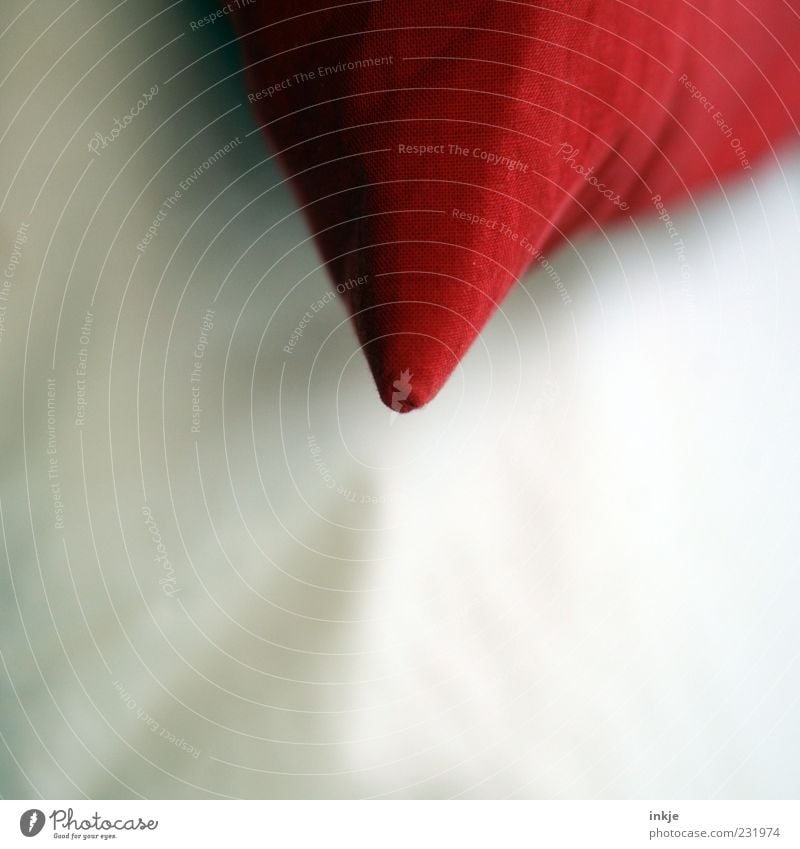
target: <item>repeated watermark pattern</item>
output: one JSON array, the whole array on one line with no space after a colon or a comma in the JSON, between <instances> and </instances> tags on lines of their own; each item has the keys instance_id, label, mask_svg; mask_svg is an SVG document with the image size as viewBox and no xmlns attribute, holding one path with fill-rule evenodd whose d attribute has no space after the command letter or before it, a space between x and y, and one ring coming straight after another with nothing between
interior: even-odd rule
<instances>
[{"instance_id":1,"label":"repeated watermark pattern","mask_svg":"<svg viewBox=\"0 0 800 849\"><path fill-rule=\"evenodd\" d=\"M97 131L87 144L89 151L97 157L107 148L117 140L126 128L132 124L136 117L142 113L159 92L159 86L155 83L148 91L144 92L135 105L121 118L115 118L111 129L106 133Z\"/></svg>"},{"instance_id":2,"label":"repeated watermark pattern","mask_svg":"<svg viewBox=\"0 0 800 849\"><path fill-rule=\"evenodd\" d=\"M183 196L200 178L212 166L242 143L238 136L233 139L218 149L198 166L180 182L174 192L163 201L159 210L137 245L137 250L143 254L158 234L161 226L168 216L169 212L174 208Z\"/></svg>"},{"instance_id":3,"label":"repeated watermark pattern","mask_svg":"<svg viewBox=\"0 0 800 849\"><path fill-rule=\"evenodd\" d=\"M189 22L189 27L192 32L214 24L237 10L253 5L258 0L231 0L206 16Z\"/></svg>"},{"instance_id":4,"label":"repeated watermark pattern","mask_svg":"<svg viewBox=\"0 0 800 849\"><path fill-rule=\"evenodd\" d=\"M271 85L254 92L250 92L247 97L248 102L252 104L265 99L270 99L278 92L287 90L300 85L344 72L393 65L394 61L394 56L381 56L372 58L344 61L331 66L319 66L314 69L298 72Z\"/></svg>"},{"instance_id":5,"label":"repeated watermark pattern","mask_svg":"<svg viewBox=\"0 0 800 849\"><path fill-rule=\"evenodd\" d=\"M555 155L560 155L566 163L590 185L591 185L602 195L621 210L627 211L631 206L621 197L620 193L600 182L594 174L596 166L592 165L587 166L579 161L580 150L570 143L564 142L555 147Z\"/></svg>"},{"instance_id":6,"label":"repeated watermark pattern","mask_svg":"<svg viewBox=\"0 0 800 849\"><path fill-rule=\"evenodd\" d=\"M724 115L708 98L698 86L693 83L685 72L679 77L679 81L692 97L709 115L724 136L729 142L740 162L741 167L745 170L753 170L749 159L748 154L742 143L740 138L736 136L733 128L726 120Z\"/></svg>"},{"instance_id":7,"label":"repeated watermark pattern","mask_svg":"<svg viewBox=\"0 0 800 849\"><path fill-rule=\"evenodd\" d=\"M56 406L56 382L54 378L47 378L47 396L46 409L47 445L46 450L48 462L47 476L54 514L54 529L63 530L65 526L64 521L65 508L62 496L61 471L58 455L56 423L57 419Z\"/></svg>"},{"instance_id":8,"label":"repeated watermark pattern","mask_svg":"<svg viewBox=\"0 0 800 849\"><path fill-rule=\"evenodd\" d=\"M533 244L528 236L515 230L505 222L456 208L452 208L451 214L454 218L492 230L518 244L537 262L551 281L565 306L572 305L572 299L560 275L552 264L537 246Z\"/></svg>"},{"instance_id":9,"label":"repeated watermark pattern","mask_svg":"<svg viewBox=\"0 0 800 849\"><path fill-rule=\"evenodd\" d=\"M680 288L687 305L687 314L690 320L694 321L697 316L696 306L693 289L691 283L691 268L687 258L685 242L670 213L664 203L661 195L657 194L651 198L659 218L662 221L669 237L679 265L680 273Z\"/></svg>"},{"instance_id":10,"label":"repeated watermark pattern","mask_svg":"<svg viewBox=\"0 0 800 849\"><path fill-rule=\"evenodd\" d=\"M313 433L308 433L306 443L314 466L321 478L325 487L351 503L368 504L381 504L385 502L385 496L363 493L350 489L339 482L328 463L324 459L322 449Z\"/></svg>"},{"instance_id":11,"label":"repeated watermark pattern","mask_svg":"<svg viewBox=\"0 0 800 849\"><path fill-rule=\"evenodd\" d=\"M197 434L201 432L200 423L202 410L200 397L201 393L201 383L204 358L209 341L209 337L214 325L215 310L207 309L204 314L201 321L200 330L193 353L193 364L189 379L191 398L191 422L190 433Z\"/></svg>"},{"instance_id":12,"label":"repeated watermark pattern","mask_svg":"<svg viewBox=\"0 0 800 849\"><path fill-rule=\"evenodd\" d=\"M391 403L391 409L396 412L402 412L406 406L405 404L413 388L411 381L412 375L409 368L402 370L398 379L393 382L393 389Z\"/></svg>"},{"instance_id":13,"label":"repeated watermark pattern","mask_svg":"<svg viewBox=\"0 0 800 849\"><path fill-rule=\"evenodd\" d=\"M7 309L13 284L22 255L24 246L28 240L28 224L22 221L16 232L11 254L0 281L0 341L1 343L6 331L6 321Z\"/></svg>"},{"instance_id":14,"label":"repeated watermark pattern","mask_svg":"<svg viewBox=\"0 0 800 849\"><path fill-rule=\"evenodd\" d=\"M201 750L188 742L182 737L176 735L162 725L143 708L119 680L115 680L113 684L121 700L129 710L135 713L138 719L145 723L149 730L160 738L179 749L185 752L195 759L199 757Z\"/></svg>"},{"instance_id":15,"label":"repeated watermark pattern","mask_svg":"<svg viewBox=\"0 0 800 849\"><path fill-rule=\"evenodd\" d=\"M165 595L171 598L180 593L181 589L177 584L176 572L169 556L158 525L149 506L144 504L141 509L145 524L156 552L153 561L162 568L162 574L158 581Z\"/></svg>"},{"instance_id":16,"label":"repeated watermark pattern","mask_svg":"<svg viewBox=\"0 0 800 849\"><path fill-rule=\"evenodd\" d=\"M292 355L307 329L315 316L329 304L335 300L336 293L343 294L356 288L365 285L369 282L369 275L365 274L355 277L351 277L335 286L335 290L328 290L322 296L311 303L291 332L282 350L288 355Z\"/></svg>"},{"instance_id":17,"label":"repeated watermark pattern","mask_svg":"<svg viewBox=\"0 0 800 849\"><path fill-rule=\"evenodd\" d=\"M409 144L399 143L396 150L399 154L415 156L430 156L443 155L474 158L488 165L507 169L510 172L529 173L529 163L503 154L486 150L480 147L463 146L458 144Z\"/></svg>"},{"instance_id":18,"label":"repeated watermark pattern","mask_svg":"<svg viewBox=\"0 0 800 849\"><path fill-rule=\"evenodd\" d=\"M87 311L84 317L84 321L80 331L79 343L81 347L78 352L75 372L76 384L76 407L74 423L76 427L83 427L86 420L87 398L87 377L88 353L94 321L93 312Z\"/></svg>"}]
</instances>

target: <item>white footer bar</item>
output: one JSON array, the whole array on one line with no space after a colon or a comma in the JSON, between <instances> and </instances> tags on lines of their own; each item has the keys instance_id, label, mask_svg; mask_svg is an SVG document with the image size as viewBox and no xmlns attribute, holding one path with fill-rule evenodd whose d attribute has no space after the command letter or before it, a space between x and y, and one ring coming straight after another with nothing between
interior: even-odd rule
<instances>
[{"instance_id":1,"label":"white footer bar","mask_svg":"<svg viewBox=\"0 0 800 849\"><path fill-rule=\"evenodd\" d=\"M692 801L670 802L611 801L239 801L0 801L0 847L78 844L149 847L223 846L227 849L238 846L397 849L450 846L512 849L516 847L545 847L549 849L640 849L644 847L770 847L786 849L800 848L800 803L792 801Z\"/></svg>"}]
</instances>

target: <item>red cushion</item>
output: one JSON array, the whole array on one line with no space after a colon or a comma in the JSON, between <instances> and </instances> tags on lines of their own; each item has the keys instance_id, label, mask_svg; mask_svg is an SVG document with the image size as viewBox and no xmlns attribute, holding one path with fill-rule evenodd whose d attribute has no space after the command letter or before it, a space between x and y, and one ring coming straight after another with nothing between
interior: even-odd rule
<instances>
[{"instance_id":1,"label":"red cushion","mask_svg":"<svg viewBox=\"0 0 800 849\"><path fill-rule=\"evenodd\" d=\"M663 211L662 204L731 173L746 174L754 161L786 136L796 134L800 103L800 0L699 0L656 3L646 0L586 0L530 2L511 0L386 0L339 3L328 0L245 0L229 5L241 39L250 100L296 186L323 255L337 283L367 275L367 280L344 294L383 401L403 413L428 402L442 386L515 280L534 260L546 257L580 227L597 228L637 210Z\"/></svg>"}]
</instances>

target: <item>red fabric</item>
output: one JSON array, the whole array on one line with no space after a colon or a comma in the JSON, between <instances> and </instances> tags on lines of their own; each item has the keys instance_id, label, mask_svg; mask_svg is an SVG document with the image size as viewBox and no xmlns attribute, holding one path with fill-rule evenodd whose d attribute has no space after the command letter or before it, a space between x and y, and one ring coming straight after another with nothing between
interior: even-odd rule
<instances>
[{"instance_id":1,"label":"red fabric","mask_svg":"<svg viewBox=\"0 0 800 849\"><path fill-rule=\"evenodd\" d=\"M544 257L581 227L596 228L638 210L660 211L658 205L732 173L747 174L750 165L788 135L796 135L800 104L800 0L700 0L654 3L647 0L546 0L536 3L511 0L384 0L340 3L328 0L240 0L229 5L241 41L251 102L293 180L335 281L368 276L344 294L383 401L401 412L423 405L437 393L515 280L543 252Z\"/></svg>"}]
</instances>

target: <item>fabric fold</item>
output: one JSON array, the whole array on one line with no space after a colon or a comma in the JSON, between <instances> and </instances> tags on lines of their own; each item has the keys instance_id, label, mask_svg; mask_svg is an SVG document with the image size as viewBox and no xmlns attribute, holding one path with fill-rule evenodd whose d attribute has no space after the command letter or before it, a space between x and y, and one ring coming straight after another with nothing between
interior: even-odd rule
<instances>
[{"instance_id":1,"label":"fabric fold","mask_svg":"<svg viewBox=\"0 0 800 849\"><path fill-rule=\"evenodd\" d=\"M668 202L734 174L746 175L755 161L796 130L800 104L800 2L732 4L718 0L655 7L647 2L505 2L478 0L461 4L432 4L418 0L343 3L275 0L242 5L230 13L240 35L250 101L298 193L324 259L337 282L361 276L366 282L343 293L383 402L402 413L425 405L441 388L516 280L537 260L541 260L582 229L597 230L642 210L658 215Z\"/></svg>"}]
</instances>

